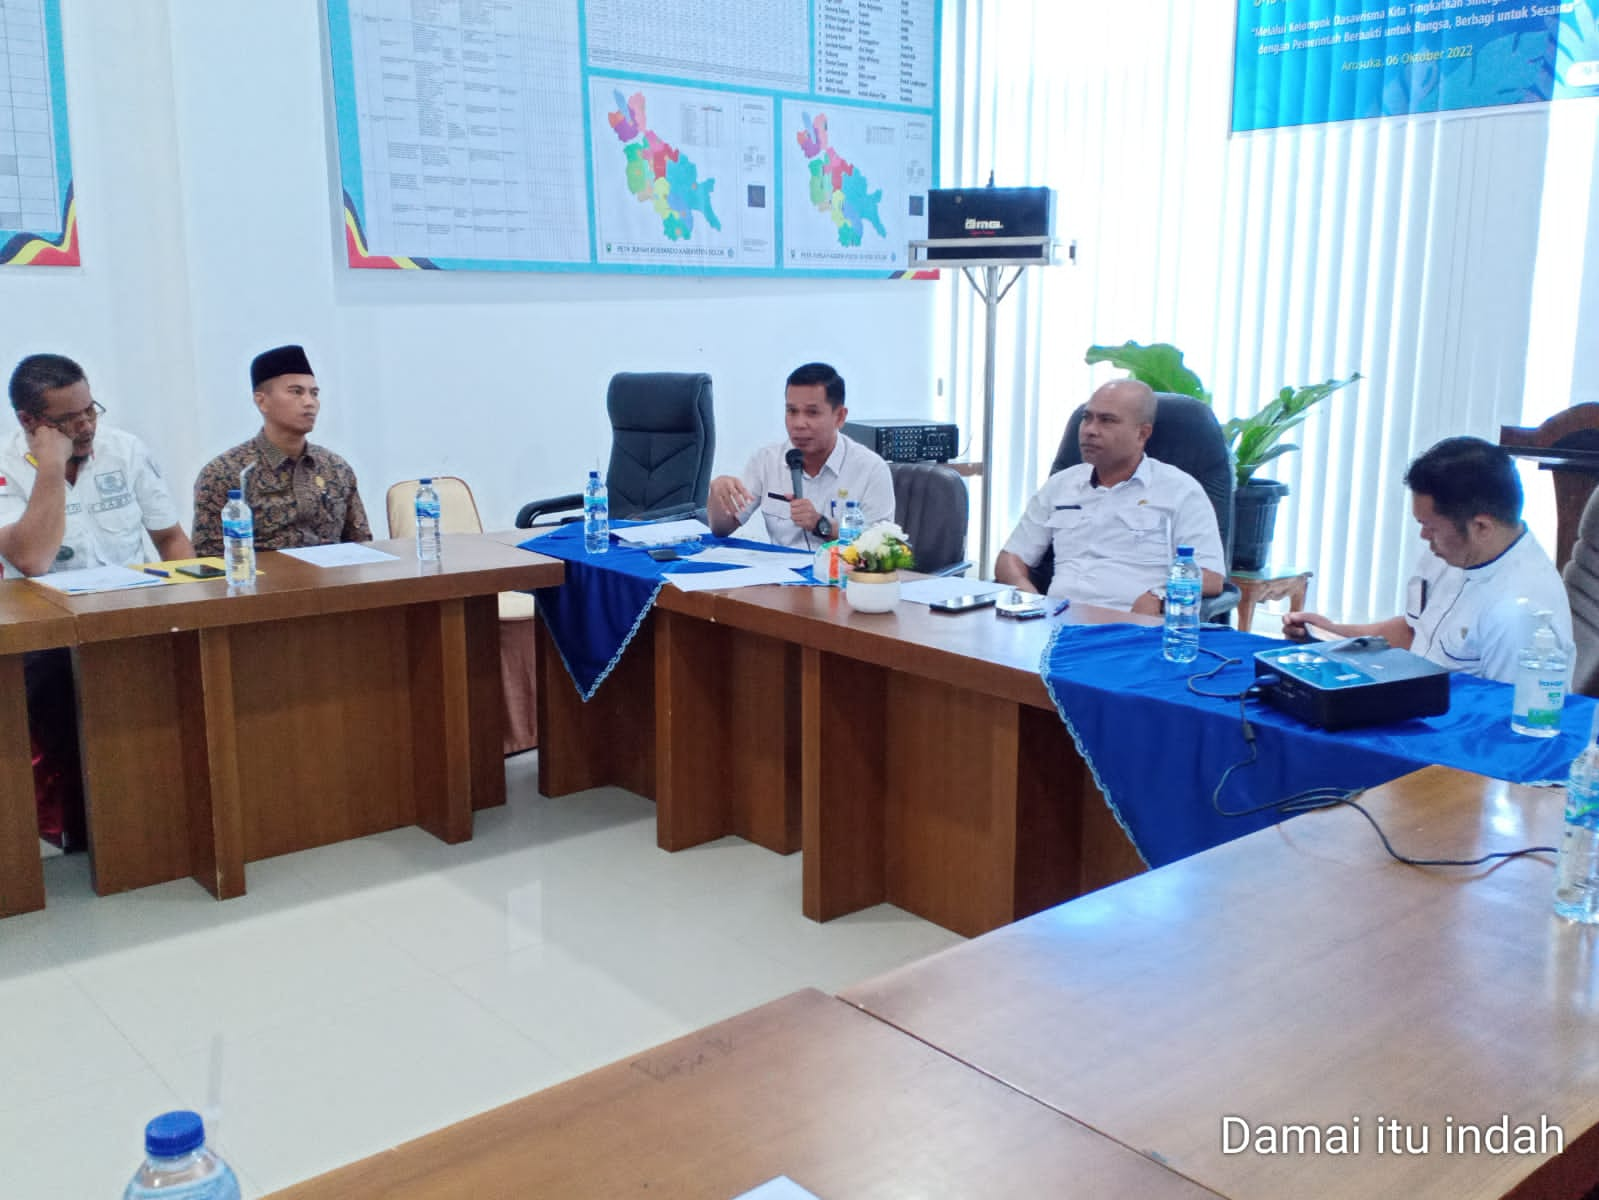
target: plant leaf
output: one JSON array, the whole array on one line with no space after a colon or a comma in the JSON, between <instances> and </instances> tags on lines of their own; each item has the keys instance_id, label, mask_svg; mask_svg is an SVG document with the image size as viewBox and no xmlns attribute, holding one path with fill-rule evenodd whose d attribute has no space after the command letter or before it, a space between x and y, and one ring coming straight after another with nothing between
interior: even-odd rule
<instances>
[{"instance_id":1,"label":"plant leaf","mask_svg":"<svg viewBox=\"0 0 1599 1200\"><path fill-rule=\"evenodd\" d=\"M1129 341L1119 346L1092 345L1087 351L1085 362L1091 365L1103 362L1127 371L1135 378L1145 383L1157 392L1167 392L1190 396L1209 404L1212 396L1204 388L1197 374L1184 364L1182 351L1169 344L1157 343L1146 346Z\"/></svg>"}]
</instances>

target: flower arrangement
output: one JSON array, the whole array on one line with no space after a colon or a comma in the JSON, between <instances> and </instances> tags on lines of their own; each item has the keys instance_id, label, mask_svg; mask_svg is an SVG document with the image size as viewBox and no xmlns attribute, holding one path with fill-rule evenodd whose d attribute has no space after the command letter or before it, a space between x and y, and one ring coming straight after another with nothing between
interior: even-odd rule
<instances>
[{"instance_id":1,"label":"flower arrangement","mask_svg":"<svg viewBox=\"0 0 1599 1200\"><path fill-rule=\"evenodd\" d=\"M914 567L914 557L903 530L892 522L883 521L876 523L863 531L852 543L842 549L841 557L855 571L870 573L885 573Z\"/></svg>"}]
</instances>

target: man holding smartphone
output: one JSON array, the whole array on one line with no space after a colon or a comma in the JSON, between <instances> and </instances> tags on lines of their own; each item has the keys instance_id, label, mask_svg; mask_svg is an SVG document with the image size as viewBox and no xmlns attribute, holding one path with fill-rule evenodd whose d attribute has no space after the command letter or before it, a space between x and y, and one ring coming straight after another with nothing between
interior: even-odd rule
<instances>
[{"instance_id":1,"label":"man holding smartphone","mask_svg":"<svg viewBox=\"0 0 1599 1200\"><path fill-rule=\"evenodd\" d=\"M104 409L93 397L83 369L69 357L38 353L21 360L10 378L9 394L20 428L0 449L0 566L8 577L194 556L165 483L144 444L131 434L99 425ZM84 843L83 811L76 738L76 712L70 651L60 649L26 655L24 665L41 834L69 849Z\"/></svg>"}]
</instances>

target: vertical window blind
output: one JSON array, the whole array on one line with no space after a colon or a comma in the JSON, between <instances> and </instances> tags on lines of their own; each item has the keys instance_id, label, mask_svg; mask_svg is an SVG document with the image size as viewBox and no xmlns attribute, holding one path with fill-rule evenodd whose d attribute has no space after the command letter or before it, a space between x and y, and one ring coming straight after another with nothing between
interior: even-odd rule
<instances>
[{"instance_id":1,"label":"vertical window blind","mask_svg":"<svg viewBox=\"0 0 1599 1200\"><path fill-rule=\"evenodd\" d=\"M1219 419L1253 413L1282 387L1361 373L1364 380L1326 399L1289 439L1302 447L1262 471L1292 488L1279 513L1272 561L1314 571L1311 606L1352 621L1395 614L1419 544L1402 479L1408 461L1441 437L1466 433L1497 440L1500 424L1534 423L1571 404L1581 374L1579 304L1598 273L1582 234L1593 225L1588 189L1595 165L1594 104L1579 101L1537 109L1365 121L1229 137L1234 12L1229 4L1144 0L1092 5L1044 0L949 0L945 7L943 185L1043 185L1057 189L1059 237L1077 242L1077 264L1029 269L1000 308L993 446L981 446L984 308L957 272L943 274L935 338L947 414L971 434L970 453L993 472L992 543L997 550L1047 470L1070 412L1115 371L1082 362L1090 343L1172 341L1212 391ZM1546 479L1528 478L1529 519L1548 548L1554 531ZM1554 177L1573 179L1551 198Z\"/></svg>"}]
</instances>

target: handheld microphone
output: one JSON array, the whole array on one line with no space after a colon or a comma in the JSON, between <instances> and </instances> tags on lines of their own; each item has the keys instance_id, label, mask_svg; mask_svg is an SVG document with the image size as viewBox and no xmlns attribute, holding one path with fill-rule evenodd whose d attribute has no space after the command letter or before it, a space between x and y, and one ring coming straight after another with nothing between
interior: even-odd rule
<instances>
[{"instance_id":1,"label":"handheld microphone","mask_svg":"<svg viewBox=\"0 0 1599 1200\"><path fill-rule=\"evenodd\" d=\"M785 456L785 462L791 473L791 489L793 497L797 499L802 495L802 475L803 453L798 449L790 449Z\"/></svg>"},{"instance_id":2,"label":"handheld microphone","mask_svg":"<svg viewBox=\"0 0 1599 1200\"><path fill-rule=\"evenodd\" d=\"M791 471L792 496L796 499L802 498L802 476L803 452L796 448L786 451L785 463ZM832 536L833 526L826 516L821 516L815 529L816 533L825 540Z\"/></svg>"}]
</instances>

